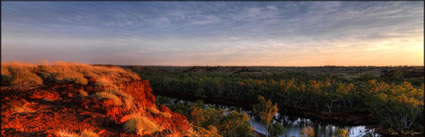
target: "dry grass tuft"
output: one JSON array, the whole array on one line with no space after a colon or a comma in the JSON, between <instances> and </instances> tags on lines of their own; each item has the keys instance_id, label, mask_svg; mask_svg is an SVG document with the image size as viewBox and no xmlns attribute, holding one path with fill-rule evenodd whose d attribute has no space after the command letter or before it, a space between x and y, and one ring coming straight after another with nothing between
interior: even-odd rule
<instances>
[{"instance_id":1,"label":"dry grass tuft","mask_svg":"<svg viewBox=\"0 0 425 137\"><path fill-rule=\"evenodd\" d=\"M71 131L64 130L60 130L56 132L56 136L61 137L79 137L79 135L78 134Z\"/></svg>"},{"instance_id":2,"label":"dry grass tuft","mask_svg":"<svg viewBox=\"0 0 425 137\"><path fill-rule=\"evenodd\" d=\"M160 115L167 118L171 118L173 116L171 114L167 112L163 112L159 111L156 107L150 107L152 108L148 108L147 110L152 113L158 115Z\"/></svg>"},{"instance_id":3,"label":"dry grass tuft","mask_svg":"<svg viewBox=\"0 0 425 137\"><path fill-rule=\"evenodd\" d=\"M114 87L114 85L112 81L106 77L99 77L101 78L97 78L95 81L95 83L97 86L110 87Z\"/></svg>"},{"instance_id":4,"label":"dry grass tuft","mask_svg":"<svg viewBox=\"0 0 425 137\"><path fill-rule=\"evenodd\" d=\"M20 86L31 86L40 85L44 82L43 81L37 74L33 72L36 68L36 66L35 65L27 64L11 63L7 64L6 63L2 63L1 69L2 69L1 73L2 77L2 82L11 83L9 84Z\"/></svg>"},{"instance_id":5,"label":"dry grass tuft","mask_svg":"<svg viewBox=\"0 0 425 137\"><path fill-rule=\"evenodd\" d=\"M160 131L160 129L158 125L150 120L146 117L138 115L124 122L123 126L124 130L125 131L131 133L136 133L140 135L151 134Z\"/></svg>"},{"instance_id":6,"label":"dry grass tuft","mask_svg":"<svg viewBox=\"0 0 425 137\"><path fill-rule=\"evenodd\" d=\"M92 130L88 129L85 129L80 133L79 134L71 131L65 130L60 130L55 133L57 135L55 136L62 137L99 137L98 133L97 133Z\"/></svg>"},{"instance_id":7,"label":"dry grass tuft","mask_svg":"<svg viewBox=\"0 0 425 137\"><path fill-rule=\"evenodd\" d=\"M124 105L125 109L128 110L132 110L136 108L136 106L134 102L134 98L126 93L118 89L114 88L109 88L102 92L98 92L94 94L94 98L95 97L99 99L106 98L113 99L116 105L120 106Z\"/></svg>"},{"instance_id":8,"label":"dry grass tuft","mask_svg":"<svg viewBox=\"0 0 425 137\"><path fill-rule=\"evenodd\" d=\"M92 130L88 129L84 129L80 134L79 136L82 137L99 137L98 133L97 133Z\"/></svg>"},{"instance_id":9,"label":"dry grass tuft","mask_svg":"<svg viewBox=\"0 0 425 137\"><path fill-rule=\"evenodd\" d=\"M121 97L124 102L124 106L126 109L127 110L131 110L137 107L135 107L134 98L130 95L129 95L126 93L118 89L112 88L108 88L110 89L106 89L105 92L117 95L117 96Z\"/></svg>"}]
</instances>

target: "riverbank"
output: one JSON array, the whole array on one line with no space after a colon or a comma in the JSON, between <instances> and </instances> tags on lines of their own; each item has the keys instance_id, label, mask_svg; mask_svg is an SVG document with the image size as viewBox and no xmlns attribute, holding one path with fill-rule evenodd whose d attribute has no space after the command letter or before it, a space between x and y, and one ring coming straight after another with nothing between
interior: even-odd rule
<instances>
[{"instance_id":1,"label":"riverbank","mask_svg":"<svg viewBox=\"0 0 425 137\"><path fill-rule=\"evenodd\" d=\"M410 135L395 135L388 132L388 129L385 129L381 126L376 118L371 117L369 112L335 112L331 113L327 112L317 112L314 110L303 108L297 108L285 106L281 106L279 109L279 113L289 116L293 116L297 117L306 118L323 123L329 123L341 125L346 126L356 126L360 125L364 126L364 125L376 128L375 132L380 134L385 137L423 137L423 134L417 134L412 136ZM178 97L164 95L158 94L156 95L165 96L182 100L192 101L201 100L208 104L216 104L226 106L233 106L240 107L246 110L251 110L252 105L257 102L247 100L243 101L238 101L230 99L214 98L200 98L182 97L184 96ZM256 137L264 137L265 135L254 130Z\"/></svg>"},{"instance_id":2,"label":"riverbank","mask_svg":"<svg viewBox=\"0 0 425 137\"><path fill-rule=\"evenodd\" d=\"M298 108L287 106L279 106L279 113L285 114L285 115L301 117L308 118L314 120L320 121L326 123L335 123L343 125L371 125L378 124L378 120L370 116L368 112L335 112L331 113L327 112L318 112L314 110L305 108L301 108L297 107ZM231 99L215 98L193 98L191 97L177 96L178 97L166 95L153 93L157 95L170 97L175 98L192 101L202 100L206 103L224 105L235 106L243 108L247 110L252 110L252 105L256 104L256 101L246 100L242 100L244 101Z\"/></svg>"}]
</instances>

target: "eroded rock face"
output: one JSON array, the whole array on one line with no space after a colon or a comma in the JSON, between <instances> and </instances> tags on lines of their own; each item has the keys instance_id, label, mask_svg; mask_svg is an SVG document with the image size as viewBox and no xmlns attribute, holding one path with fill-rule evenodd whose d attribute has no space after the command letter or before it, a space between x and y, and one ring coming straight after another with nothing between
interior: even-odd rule
<instances>
[{"instance_id":1,"label":"eroded rock face","mask_svg":"<svg viewBox=\"0 0 425 137\"><path fill-rule=\"evenodd\" d=\"M56 132L60 130L66 130L76 132L86 129L90 129L96 132L101 136L138 136L133 133L125 133L122 128L123 118L136 112L140 115L148 118L159 126L161 131L150 135L163 136L171 135L174 136L183 136L192 130L185 116L173 112L168 108L162 105L158 107L155 104L155 98L152 92L149 82L144 79L139 81L124 82L116 85L121 91L132 96L137 108L130 111L123 106L119 106L111 99L98 99L92 95L98 92L102 92L102 88L86 86L75 86L67 84L56 84L25 91L11 89L1 90L2 98L1 97L2 109L1 117L2 127L1 136L56 136ZM154 114L148 111L148 108L153 109L157 109L159 114ZM78 91L85 90L89 94L84 96Z\"/></svg>"}]
</instances>

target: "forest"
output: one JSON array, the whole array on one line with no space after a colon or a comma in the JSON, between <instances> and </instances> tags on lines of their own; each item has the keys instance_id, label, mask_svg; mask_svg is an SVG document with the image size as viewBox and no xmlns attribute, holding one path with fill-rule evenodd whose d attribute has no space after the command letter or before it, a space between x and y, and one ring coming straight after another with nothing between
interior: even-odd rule
<instances>
[{"instance_id":1,"label":"forest","mask_svg":"<svg viewBox=\"0 0 425 137\"><path fill-rule=\"evenodd\" d=\"M398 70L394 71L390 71L376 75L365 73L357 77L349 78L343 77L329 73L319 72L287 71L247 71L243 72L237 71L233 72L217 71L189 71L181 72L185 69L168 68L156 69L144 67L130 67L133 71L138 73L142 77L150 81L154 89L153 94L158 95L194 100L198 99L214 103L240 106L248 108L257 103L257 96L260 95L277 103L281 113L299 113L305 111L309 111L316 115L325 114L341 114L354 115L366 113L366 120L373 124L377 124L394 133L401 134L418 134L424 130L423 124L424 122L423 112L424 102L424 81L423 76L412 76L406 75L407 72Z\"/></svg>"}]
</instances>

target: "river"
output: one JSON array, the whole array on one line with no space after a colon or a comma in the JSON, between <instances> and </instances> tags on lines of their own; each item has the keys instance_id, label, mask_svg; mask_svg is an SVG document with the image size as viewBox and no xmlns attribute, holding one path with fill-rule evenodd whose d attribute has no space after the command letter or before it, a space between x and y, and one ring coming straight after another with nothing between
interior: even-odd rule
<instances>
[{"instance_id":1,"label":"river","mask_svg":"<svg viewBox=\"0 0 425 137\"><path fill-rule=\"evenodd\" d=\"M322 121L314 120L307 118L290 115L288 115L277 113L273 122L280 122L284 126L285 130L284 134L283 134L278 137L302 137L301 131L305 128L311 127L314 132L314 137L337 137L337 130L342 128L348 131L348 137L381 137L381 134L375 133L375 129L373 127L369 127L364 125L343 125L332 123ZM217 104L205 104L206 107L216 107L224 109L231 111L232 110L236 110L242 113L249 114L250 118L249 122L256 132L265 135L266 133L266 129L264 124L258 120L255 119L250 110L245 109L237 106L233 106ZM184 100L177 99L184 102L187 102Z\"/></svg>"}]
</instances>

